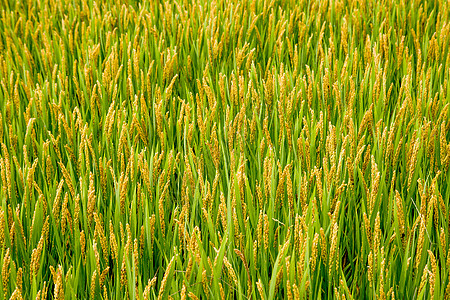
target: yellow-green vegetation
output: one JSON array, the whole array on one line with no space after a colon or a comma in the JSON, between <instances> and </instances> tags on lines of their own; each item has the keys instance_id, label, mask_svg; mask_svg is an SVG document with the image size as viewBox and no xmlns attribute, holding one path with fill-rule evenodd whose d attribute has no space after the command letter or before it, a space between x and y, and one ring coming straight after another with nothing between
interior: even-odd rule
<instances>
[{"instance_id":1,"label":"yellow-green vegetation","mask_svg":"<svg viewBox=\"0 0 450 300\"><path fill-rule=\"evenodd\" d=\"M0 0L0 256L1 280L0 299L401 299L450 299L450 254L450 119L450 3L445 0L289 1L285 0L243 1L196 1L34 0Z\"/></svg>"}]
</instances>

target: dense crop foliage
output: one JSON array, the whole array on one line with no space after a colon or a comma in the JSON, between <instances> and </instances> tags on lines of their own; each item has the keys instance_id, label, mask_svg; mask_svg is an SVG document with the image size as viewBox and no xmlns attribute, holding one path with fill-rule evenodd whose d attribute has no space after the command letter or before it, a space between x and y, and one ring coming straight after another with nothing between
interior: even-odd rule
<instances>
[{"instance_id":1,"label":"dense crop foliage","mask_svg":"<svg viewBox=\"0 0 450 300\"><path fill-rule=\"evenodd\" d=\"M450 119L450 3L444 0L434 1L280 1L150 1L125 3L118 1L0 0L0 260L1 278L0 299L321 299L442 299L450 297Z\"/></svg>"}]
</instances>

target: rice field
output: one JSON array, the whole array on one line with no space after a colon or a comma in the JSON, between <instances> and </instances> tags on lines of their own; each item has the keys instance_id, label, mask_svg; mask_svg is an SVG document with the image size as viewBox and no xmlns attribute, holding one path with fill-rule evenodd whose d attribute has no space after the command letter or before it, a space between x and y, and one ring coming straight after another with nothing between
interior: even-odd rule
<instances>
[{"instance_id":1,"label":"rice field","mask_svg":"<svg viewBox=\"0 0 450 300\"><path fill-rule=\"evenodd\" d=\"M443 0L340 0L326 1L304 0L191 0L144 1L80 0L0 0L0 260L1 278L0 299L425 299L450 299L450 2Z\"/></svg>"}]
</instances>

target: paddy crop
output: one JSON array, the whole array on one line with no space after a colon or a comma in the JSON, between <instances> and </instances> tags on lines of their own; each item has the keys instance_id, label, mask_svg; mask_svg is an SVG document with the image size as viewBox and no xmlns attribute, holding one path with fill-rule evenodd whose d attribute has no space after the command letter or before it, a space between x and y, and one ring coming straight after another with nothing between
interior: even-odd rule
<instances>
[{"instance_id":1,"label":"paddy crop","mask_svg":"<svg viewBox=\"0 0 450 300\"><path fill-rule=\"evenodd\" d=\"M1 0L0 7L0 257L1 280L0 299L449 299L450 295L450 83L450 4L445 0L427 1L290 1L286 0L242 1L131 1Z\"/></svg>"}]
</instances>

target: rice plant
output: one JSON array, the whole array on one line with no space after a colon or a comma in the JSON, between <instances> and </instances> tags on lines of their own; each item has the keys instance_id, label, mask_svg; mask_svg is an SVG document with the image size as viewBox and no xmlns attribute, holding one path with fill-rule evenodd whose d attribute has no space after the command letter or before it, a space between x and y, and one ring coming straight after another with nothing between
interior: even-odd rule
<instances>
[{"instance_id":1,"label":"rice plant","mask_svg":"<svg viewBox=\"0 0 450 300\"><path fill-rule=\"evenodd\" d=\"M0 299L412 299L450 299L450 3L445 0L335 0L331 1L297 0L184 0L150 1L118 0L0 0L0 258L1 280Z\"/></svg>"}]
</instances>

